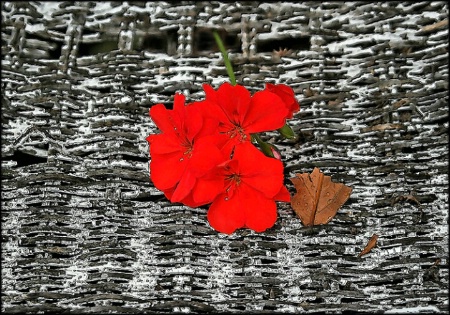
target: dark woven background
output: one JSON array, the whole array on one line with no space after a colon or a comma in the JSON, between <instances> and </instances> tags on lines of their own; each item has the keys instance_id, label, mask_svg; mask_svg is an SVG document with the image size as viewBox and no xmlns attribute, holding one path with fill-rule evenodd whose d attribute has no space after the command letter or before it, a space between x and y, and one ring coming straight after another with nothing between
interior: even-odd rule
<instances>
[{"instance_id":1,"label":"dark woven background","mask_svg":"<svg viewBox=\"0 0 450 315\"><path fill-rule=\"evenodd\" d=\"M448 308L448 11L447 2L303 2L237 2L2 2L1 52L2 152L2 311L7 313L68 312L74 313L205 312L319 312L344 313L354 310L373 312L445 312ZM261 90L266 82L290 84L302 106L291 122L299 136L297 141L282 140L275 133L264 136L281 149L288 179L296 172L310 172L316 166L336 181L354 187L351 197L329 225L305 229L288 204L279 204L276 226L261 234L242 229L230 236L216 233L206 221L206 208L193 209L168 202L149 180L147 135L157 130L148 116L149 107L160 102L170 106L175 92L182 91L190 101L204 98L201 83L220 84L228 79L210 32L218 27L231 55L238 81L253 91ZM379 235L378 246L361 258L356 257L374 233Z\"/></svg>"}]
</instances>

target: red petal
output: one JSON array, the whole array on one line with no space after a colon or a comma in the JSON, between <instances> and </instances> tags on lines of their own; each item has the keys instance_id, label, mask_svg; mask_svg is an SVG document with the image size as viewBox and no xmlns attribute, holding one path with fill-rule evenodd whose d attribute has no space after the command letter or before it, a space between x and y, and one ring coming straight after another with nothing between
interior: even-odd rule
<instances>
[{"instance_id":1,"label":"red petal","mask_svg":"<svg viewBox=\"0 0 450 315\"><path fill-rule=\"evenodd\" d=\"M225 183L226 169L231 161L229 160L216 166L212 169L204 176L198 178L194 187L191 194L193 200L198 206L210 203L221 193L225 191Z\"/></svg>"},{"instance_id":2,"label":"red petal","mask_svg":"<svg viewBox=\"0 0 450 315\"><path fill-rule=\"evenodd\" d=\"M246 114L249 109L251 101L251 96L249 91L245 87L238 85L233 86L229 84L226 85L232 88L231 89L227 88L230 92L230 96L228 106L228 113L233 113L234 114L233 118L233 122L239 122L242 126L243 120Z\"/></svg>"},{"instance_id":3,"label":"red petal","mask_svg":"<svg viewBox=\"0 0 450 315\"><path fill-rule=\"evenodd\" d=\"M288 114L288 110L279 96L266 90L265 90L254 93L250 106L244 119L242 126L249 133L254 133L266 131L271 131L283 127Z\"/></svg>"},{"instance_id":4,"label":"red petal","mask_svg":"<svg viewBox=\"0 0 450 315\"><path fill-rule=\"evenodd\" d=\"M163 104L158 104L151 107L149 112L151 118L156 125L162 132L167 133L173 133L175 127L174 122L172 116L172 111L167 110Z\"/></svg>"},{"instance_id":5,"label":"red petal","mask_svg":"<svg viewBox=\"0 0 450 315\"><path fill-rule=\"evenodd\" d=\"M184 110L184 117L185 117L183 122L184 128L185 133L188 139L192 141L199 133L203 127L204 118L199 108L193 102L193 104L185 106Z\"/></svg>"},{"instance_id":6,"label":"red petal","mask_svg":"<svg viewBox=\"0 0 450 315\"><path fill-rule=\"evenodd\" d=\"M231 138L227 136L227 141L222 145L221 149L225 156L226 155L227 157L231 157L231 155L233 151L236 146L241 144L242 143L238 137L235 137ZM248 141L244 141L249 143L251 143Z\"/></svg>"},{"instance_id":7,"label":"red petal","mask_svg":"<svg viewBox=\"0 0 450 315\"><path fill-rule=\"evenodd\" d=\"M193 200L192 198L192 194L190 194L188 195L180 202L187 206L194 208L200 206L200 204L196 204ZM169 201L171 200L176 187L173 187L175 188L165 190L164 193L166 197Z\"/></svg>"},{"instance_id":8,"label":"red petal","mask_svg":"<svg viewBox=\"0 0 450 315\"><path fill-rule=\"evenodd\" d=\"M206 136L195 141L193 147L192 156L189 161L189 169L194 173L197 178L204 175L214 167L224 162L228 159L223 153L216 145L217 141L221 141L221 136Z\"/></svg>"},{"instance_id":9,"label":"red petal","mask_svg":"<svg viewBox=\"0 0 450 315\"><path fill-rule=\"evenodd\" d=\"M245 226L257 232L262 232L267 229L272 227L275 223L277 218L277 210L275 200L267 198L260 192L241 182L238 189L237 196L236 196L240 201L240 206L243 211L245 211Z\"/></svg>"},{"instance_id":10,"label":"red petal","mask_svg":"<svg viewBox=\"0 0 450 315\"><path fill-rule=\"evenodd\" d=\"M208 220L211 226L216 230L222 233L230 234L234 232L236 229L244 227L245 223L245 211L242 206L241 200L234 195L233 198L226 199L226 194L219 194L215 199L209 209L207 215Z\"/></svg>"},{"instance_id":11,"label":"red petal","mask_svg":"<svg viewBox=\"0 0 450 315\"><path fill-rule=\"evenodd\" d=\"M237 123L241 120L238 114L236 105L234 100L236 96L232 95L235 88L228 83L221 84L221 86L217 92L209 85L203 83L203 89L205 90L206 100L202 104L202 109L205 116L212 119L217 122L219 133L226 133L236 127L234 123ZM246 98L245 94L243 97Z\"/></svg>"},{"instance_id":12,"label":"red petal","mask_svg":"<svg viewBox=\"0 0 450 315\"><path fill-rule=\"evenodd\" d=\"M171 197L172 196L175 189L175 187L172 188L168 189L167 189L163 191L166 198L170 201Z\"/></svg>"},{"instance_id":13,"label":"red petal","mask_svg":"<svg viewBox=\"0 0 450 315\"><path fill-rule=\"evenodd\" d=\"M204 205L212 202L220 193L224 191L224 181L223 177L217 177L215 178L199 178L196 183L192 191L192 199L196 202L197 206Z\"/></svg>"},{"instance_id":14,"label":"red petal","mask_svg":"<svg viewBox=\"0 0 450 315\"><path fill-rule=\"evenodd\" d=\"M216 103L221 107L225 114L232 123L237 123L241 124L247 112L250 105L251 99L250 93L245 87L238 85L234 86L227 82L224 82L219 88L216 95Z\"/></svg>"},{"instance_id":15,"label":"red petal","mask_svg":"<svg viewBox=\"0 0 450 315\"><path fill-rule=\"evenodd\" d=\"M282 162L276 159L267 157L252 144L249 142L244 142L235 147L233 159L238 161L239 168L239 172L241 175L241 180L262 193L268 198L272 198L279 192L280 188L283 184L284 175L283 172L283 166Z\"/></svg>"},{"instance_id":16,"label":"red petal","mask_svg":"<svg viewBox=\"0 0 450 315\"><path fill-rule=\"evenodd\" d=\"M283 184L280 190L273 198L275 201L279 201L290 202L291 196L289 192L285 186Z\"/></svg>"},{"instance_id":17,"label":"red petal","mask_svg":"<svg viewBox=\"0 0 450 315\"><path fill-rule=\"evenodd\" d=\"M212 101L210 102L216 103L217 101L217 91L216 91L208 84L203 84L202 86L205 92L205 97L207 101Z\"/></svg>"},{"instance_id":18,"label":"red petal","mask_svg":"<svg viewBox=\"0 0 450 315\"><path fill-rule=\"evenodd\" d=\"M187 165L187 159L181 160L184 154L176 152L176 153L157 155L152 156L150 163L150 173L151 179L157 189L164 191L175 186L180 179Z\"/></svg>"},{"instance_id":19,"label":"red petal","mask_svg":"<svg viewBox=\"0 0 450 315\"><path fill-rule=\"evenodd\" d=\"M189 140L193 140L198 133L201 129L203 124L203 117L199 109L194 103L185 106L185 96L180 93L176 93L174 98L173 117L179 117L179 124L175 127L177 127L178 131L182 136L185 135ZM177 120L176 118L173 120Z\"/></svg>"},{"instance_id":20,"label":"red petal","mask_svg":"<svg viewBox=\"0 0 450 315\"><path fill-rule=\"evenodd\" d=\"M161 154L165 154L178 152L182 153L184 149L181 145L178 137L173 134L168 134L162 133L164 134L151 135L147 137L147 140L150 144L150 155L152 156Z\"/></svg>"},{"instance_id":21,"label":"red petal","mask_svg":"<svg viewBox=\"0 0 450 315\"><path fill-rule=\"evenodd\" d=\"M203 204L196 203L193 199L191 194L188 195L180 202L187 206L193 208L195 208L200 206Z\"/></svg>"},{"instance_id":22,"label":"red petal","mask_svg":"<svg viewBox=\"0 0 450 315\"><path fill-rule=\"evenodd\" d=\"M209 135L216 134L218 133L218 129L219 121L218 117L221 115L224 116L223 112L218 106L218 105L208 101L202 101L200 102L196 102L188 106L195 106L198 110L202 116L203 121L202 122L202 128L196 136L198 138Z\"/></svg>"},{"instance_id":23,"label":"red petal","mask_svg":"<svg viewBox=\"0 0 450 315\"><path fill-rule=\"evenodd\" d=\"M184 120L185 98L185 96L184 95L180 93L176 93L174 97L174 100L173 111L178 113L180 115L180 119Z\"/></svg>"},{"instance_id":24,"label":"red petal","mask_svg":"<svg viewBox=\"0 0 450 315\"><path fill-rule=\"evenodd\" d=\"M293 117L293 113L294 113L300 110L300 107L298 102L295 97L295 94L291 87L288 86L284 84L280 84L274 85L275 84L266 83L266 89L271 92L276 94L277 95L282 99L289 111L289 113L287 117L289 119Z\"/></svg>"},{"instance_id":25,"label":"red petal","mask_svg":"<svg viewBox=\"0 0 450 315\"><path fill-rule=\"evenodd\" d=\"M197 203L195 202L192 197L192 194L188 194L181 202L183 204L189 207L194 208L201 206L203 204ZM164 193L166 197L169 201L172 199L173 191L174 193L175 188L171 189L169 189L164 191Z\"/></svg>"},{"instance_id":26,"label":"red petal","mask_svg":"<svg viewBox=\"0 0 450 315\"><path fill-rule=\"evenodd\" d=\"M195 176L192 173L188 168L182 175L180 180L176 187L171 199L171 202L180 202L191 192L193 187L194 187L196 180Z\"/></svg>"}]
</instances>

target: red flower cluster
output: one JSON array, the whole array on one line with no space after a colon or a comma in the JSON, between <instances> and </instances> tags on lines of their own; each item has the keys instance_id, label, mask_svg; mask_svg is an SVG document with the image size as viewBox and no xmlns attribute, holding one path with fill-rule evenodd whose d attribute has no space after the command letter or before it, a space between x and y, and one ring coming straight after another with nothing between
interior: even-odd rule
<instances>
[{"instance_id":1,"label":"red flower cluster","mask_svg":"<svg viewBox=\"0 0 450 315\"><path fill-rule=\"evenodd\" d=\"M193 208L211 203L207 216L210 224L217 231L230 234L239 228L247 227L257 232L261 232L273 226L277 217L275 201L290 201L290 195L283 183L283 166L280 160L266 156L252 144L252 134L282 128L293 113L299 110L299 105L291 88L282 84L265 84L267 88L252 95L244 86L223 83L217 91L207 84L203 85L206 96L205 100L185 105L185 97L181 94L175 94L173 110L166 109L163 104L154 105L150 110L150 116L162 133L150 135L146 138L150 145L150 175L155 187L162 191L171 202L180 202Z\"/></svg>"}]
</instances>

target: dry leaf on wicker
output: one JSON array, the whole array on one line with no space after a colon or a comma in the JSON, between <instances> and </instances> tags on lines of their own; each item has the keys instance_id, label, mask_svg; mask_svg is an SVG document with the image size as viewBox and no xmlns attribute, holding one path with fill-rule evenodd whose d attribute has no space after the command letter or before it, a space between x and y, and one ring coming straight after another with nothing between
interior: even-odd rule
<instances>
[{"instance_id":1,"label":"dry leaf on wicker","mask_svg":"<svg viewBox=\"0 0 450 315\"><path fill-rule=\"evenodd\" d=\"M296 177L290 179L298 192L291 198L291 205L294 210L301 220L303 225L308 226L326 224L334 217L341 206L347 201L351 194L352 188L341 183L333 183L330 176L326 176L317 168L315 168L311 174L308 173L296 174Z\"/></svg>"},{"instance_id":2,"label":"dry leaf on wicker","mask_svg":"<svg viewBox=\"0 0 450 315\"><path fill-rule=\"evenodd\" d=\"M373 234L371 238L365 247L358 256L359 257L360 257L368 253L376 246L377 242L379 236L377 234Z\"/></svg>"}]
</instances>

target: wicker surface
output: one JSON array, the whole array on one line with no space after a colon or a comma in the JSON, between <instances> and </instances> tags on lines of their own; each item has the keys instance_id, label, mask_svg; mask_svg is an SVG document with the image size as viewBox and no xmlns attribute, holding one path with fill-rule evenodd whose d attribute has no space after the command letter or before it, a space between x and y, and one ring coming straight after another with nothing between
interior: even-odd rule
<instances>
[{"instance_id":1,"label":"wicker surface","mask_svg":"<svg viewBox=\"0 0 450 315\"><path fill-rule=\"evenodd\" d=\"M264 3L256 2L92 2L2 2L2 311L9 313L66 312L79 313L266 312L345 312L355 310L374 312L445 312L448 308L448 9L446 2L391 2L387 3L347 2ZM147 135L156 131L147 113L154 103L172 104L174 91L182 91L190 101L204 98L201 83L217 84L227 80L225 68L211 38L211 28L220 28L231 55L238 81L254 91L264 88L264 82L285 83L294 88L302 109L290 123L300 135L298 142L283 140L274 133L266 137L280 148L286 165L286 177L318 167L334 180L354 187L352 196L329 225L305 229L288 204L279 204L277 225L263 234L242 230L230 236L215 233L206 220L206 208L192 209L168 202L149 180ZM374 233L379 234L378 246L361 258L356 257ZM273 54L278 48L291 50Z\"/></svg>"}]
</instances>

